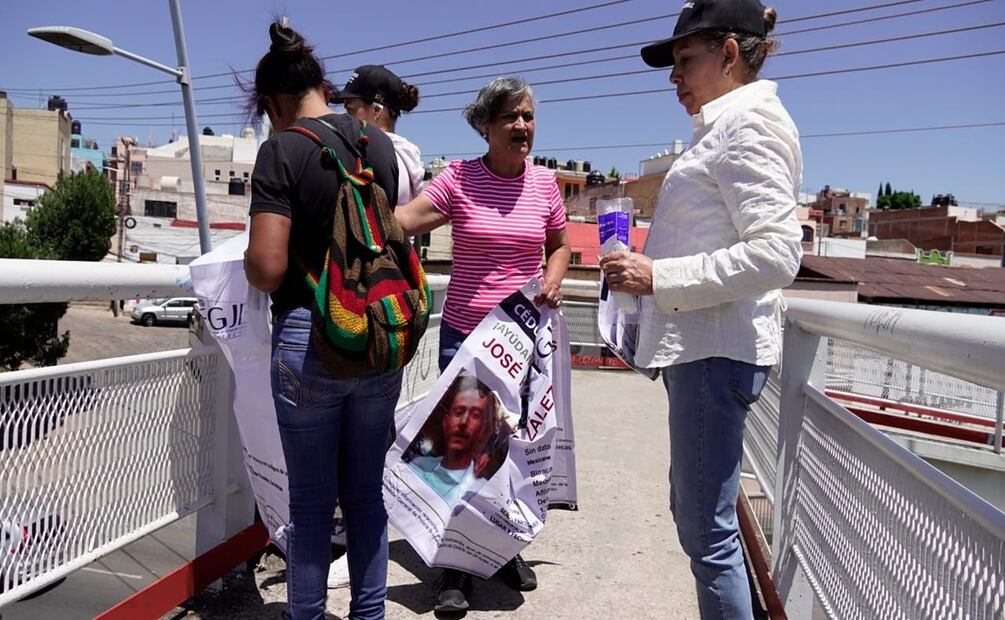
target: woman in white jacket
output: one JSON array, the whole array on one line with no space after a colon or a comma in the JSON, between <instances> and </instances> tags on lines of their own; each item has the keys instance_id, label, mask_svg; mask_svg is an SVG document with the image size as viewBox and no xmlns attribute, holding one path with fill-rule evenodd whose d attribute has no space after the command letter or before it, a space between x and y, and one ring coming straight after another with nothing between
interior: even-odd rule
<instances>
[{"instance_id":1,"label":"woman in white jacket","mask_svg":"<svg viewBox=\"0 0 1005 620\"><path fill-rule=\"evenodd\" d=\"M375 125L386 133L391 139L397 155L399 173L398 192L398 205L404 205L419 194L424 175L420 151L416 145L395 132L397 122L402 112L409 112L417 106L419 99L418 88L401 80L397 75L380 65L363 65L356 69L335 99L344 104L347 114L361 120Z\"/></svg>"},{"instance_id":2,"label":"woman in white jacket","mask_svg":"<svg viewBox=\"0 0 1005 620\"><path fill-rule=\"evenodd\" d=\"M695 0L684 4L672 38L642 48L643 61L654 67L673 67L670 77L678 99L692 119L694 133L688 149L674 163L664 180L644 253L613 253L601 261L610 289L641 296L636 364L660 369L668 392L671 452L670 501L682 547L691 558L702 619L752 619L752 605L738 532L736 510L745 419L749 406L758 399L771 367L780 360L780 289L793 282L801 259L801 230L795 214L802 164L797 128L776 95L776 84L756 77L776 42L768 37L777 15L757 0Z\"/></svg>"}]
</instances>

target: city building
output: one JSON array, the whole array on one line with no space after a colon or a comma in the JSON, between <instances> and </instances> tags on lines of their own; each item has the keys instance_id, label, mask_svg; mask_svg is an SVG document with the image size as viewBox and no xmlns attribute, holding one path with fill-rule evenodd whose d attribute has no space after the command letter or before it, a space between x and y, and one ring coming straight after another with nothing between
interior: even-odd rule
<instances>
[{"instance_id":1,"label":"city building","mask_svg":"<svg viewBox=\"0 0 1005 620\"><path fill-rule=\"evenodd\" d=\"M918 248L925 250L951 251L958 254L993 256L1002 256L1005 251L1005 227L991 219L960 219L973 216L969 210L956 211L956 216L952 210L961 208L949 205L885 211L874 210L870 213L869 226L869 235L878 239L905 239Z\"/></svg>"},{"instance_id":2,"label":"city building","mask_svg":"<svg viewBox=\"0 0 1005 620\"><path fill-rule=\"evenodd\" d=\"M111 149L106 161L106 174L115 191L116 204L127 213L131 213L131 193L137 186L138 180L145 170L146 152L146 147L139 146L136 137L119 136Z\"/></svg>"},{"instance_id":3,"label":"city building","mask_svg":"<svg viewBox=\"0 0 1005 620\"><path fill-rule=\"evenodd\" d=\"M0 167L2 167L2 175L0 181L12 179L13 153L14 107L4 92L0 90ZM3 184L0 184L0 204L5 204Z\"/></svg>"},{"instance_id":4,"label":"city building","mask_svg":"<svg viewBox=\"0 0 1005 620\"><path fill-rule=\"evenodd\" d=\"M229 134L199 136L203 168L207 194L228 195L232 178L247 184L250 180L260 142L253 129L247 127L238 138ZM193 192L189 144L188 138L183 136L162 146L146 148L141 172L136 177L136 188L157 189L164 185L174 186L180 184L180 191Z\"/></svg>"},{"instance_id":5,"label":"city building","mask_svg":"<svg viewBox=\"0 0 1005 620\"><path fill-rule=\"evenodd\" d=\"M52 188L42 182L24 181L16 181L8 179L1 186L0 195L3 207L2 220L5 223L24 218L28 210L35 205L38 199Z\"/></svg>"},{"instance_id":6,"label":"city building","mask_svg":"<svg viewBox=\"0 0 1005 620\"><path fill-rule=\"evenodd\" d=\"M11 178L15 180L42 182L50 186L54 186L60 174L67 173L71 171L71 115L67 112L65 101L57 97L50 97L47 109L15 108L13 112L13 154Z\"/></svg>"},{"instance_id":7,"label":"city building","mask_svg":"<svg viewBox=\"0 0 1005 620\"><path fill-rule=\"evenodd\" d=\"M72 120L71 125L71 171L76 172L94 171L104 175L105 159L105 154L101 151L97 142L92 139L82 137L81 132L82 126L80 120Z\"/></svg>"},{"instance_id":8,"label":"city building","mask_svg":"<svg viewBox=\"0 0 1005 620\"><path fill-rule=\"evenodd\" d=\"M865 237L868 230L868 219L870 200L870 196L865 194L856 194L844 189L836 188L826 185L816 196L814 201L809 205L811 210L810 218L818 221L822 226L820 237Z\"/></svg>"},{"instance_id":9,"label":"city building","mask_svg":"<svg viewBox=\"0 0 1005 620\"><path fill-rule=\"evenodd\" d=\"M1000 315L1005 312L1005 269L984 269L958 268L928 264L921 264L916 261L870 257L860 259L811 256L804 256L795 282L792 287L792 296L807 296L806 291L814 286L821 295L815 297L835 299L834 295L843 295L849 290L854 290L854 297L846 301L887 306L988 315ZM791 295L788 288L785 295Z\"/></svg>"}]
</instances>

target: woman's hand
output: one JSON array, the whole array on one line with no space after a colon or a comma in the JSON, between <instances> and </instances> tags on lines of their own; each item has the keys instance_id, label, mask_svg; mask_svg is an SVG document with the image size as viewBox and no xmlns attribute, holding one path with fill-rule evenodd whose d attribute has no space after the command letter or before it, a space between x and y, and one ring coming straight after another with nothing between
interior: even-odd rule
<instances>
[{"instance_id":1,"label":"woman's hand","mask_svg":"<svg viewBox=\"0 0 1005 620\"><path fill-rule=\"evenodd\" d=\"M653 260L649 257L642 254L631 252L614 252L602 258L599 265L603 271L609 288L615 292L624 292L639 296L653 294Z\"/></svg>"},{"instance_id":2,"label":"woman's hand","mask_svg":"<svg viewBox=\"0 0 1005 620\"><path fill-rule=\"evenodd\" d=\"M542 281L541 290L535 298L533 302L537 305L547 304L550 308L558 308L563 298L561 290L561 283L554 281L546 277Z\"/></svg>"}]
</instances>

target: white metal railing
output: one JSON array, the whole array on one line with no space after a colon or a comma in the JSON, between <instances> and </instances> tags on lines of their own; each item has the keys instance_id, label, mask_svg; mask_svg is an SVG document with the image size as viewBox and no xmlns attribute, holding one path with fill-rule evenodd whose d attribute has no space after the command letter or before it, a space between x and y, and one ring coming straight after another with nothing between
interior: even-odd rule
<instances>
[{"instance_id":1,"label":"white metal railing","mask_svg":"<svg viewBox=\"0 0 1005 620\"><path fill-rule=\"evenodd\" d=\"M1005 516L823 396L827 359L821 335L994 391L1005 389L1005 336L996 319L942 314L854 305L790 300L782 375L774 373L749 418L745 450L773 508L773 556L775 580L793 618L809 617L809 602L815 594L830 617L943 617L999 618L1005 601ZM0 593L0 606L41 587L80 566L186 514L197 513L198 549L218 541L249 517L250 500L231 411L232 377L216 347L201 348L0 374L0 527L26 520L31 547L14 540L20 563L3 547L0 568L13 587ZM171 296L191 293L186 267L59 263L39 270L40 262L2 260L0 264L0 303ZM421 397L437 379L437 314L405 376L400 406ZM592 304L569 302L565 313L582 328L581 345L596 345ZM596 295L596 282L565 282L566 294ZM440 304L447 277L429 277ZM246 500L231 511L227 502L237 496Z\"/></svg>"},{"instance_id":2,"label":"white metal railing","mask_svg":"<svg viewBox=\"0 0 1005 620\"><path fill-rule=\"evenodd\" d=\"M196 514L197 553L207 550L252 522L251 499L232 412L232 374L218 347L209 343L192 348L0 374L0 607L53 583L85 565L187 515ZM24 303L192 295L187 267L0 260L0 303ZM399 409L421 398L439 376L437 363L439 314L434 314L414 359L405 370ZM438 309L448 278L431 275L430 286Z\"/></svg>"},{"instance_id":3,"label":"white metal railing","mask_svg":"<svg viewBox=\"0 0 1005 620\"><path fill-rule=\"evenodd\" d=\"M213 499L213 455L216 426L215 410L225 395L219 383L226 363L211 346L0 374L0 527L6 540L0 541L0 606L48 584L125 544L208 505Z\"/></svg>"},{"instance_id":4,"label":"white metal railing","mask_svg":"<svg viewBox=\"0 0 1005 620\"><path fill-rule=\"evenodd\" d=\"M758 422L767 430L775 423L761 408L751 411L754 429L747 429L748 460L761 460L755 471L773 497L773 576L790 618L810 618L814 596L830 618L946 618L1001 619L1005 610L1005 515L825 396L826 347L821 337L835 338L997 391L1005 390L1005 323L994 317L954 316L951 322L939 313L791 299L786 324L774 476L771 472L770 430L758 431Z\"/></svg>"},{"instance_id":5,"label":"white metal railing","mask_svg":"<svg viewBox=\"0 0 1005 620\"><path fill-rule=\"evenodd\" d=\"M997 417L999 391L872 351L845 341L827 338L827 367L826 388L938 409L942 409L991 420Z\"/></svg>"}]
</instances>

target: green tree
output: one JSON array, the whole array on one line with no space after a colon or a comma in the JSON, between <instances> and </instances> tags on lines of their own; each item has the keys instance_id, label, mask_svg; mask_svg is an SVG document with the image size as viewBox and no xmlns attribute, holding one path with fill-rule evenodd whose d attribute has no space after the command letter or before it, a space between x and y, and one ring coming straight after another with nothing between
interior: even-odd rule
<instances>
[{"instance_id":1,"label":"green tree","mask_svg":"<svg viewBox=\"0 0 1005 620\"><path fill-rule=\"evenodd\" d=\"M40 198L37 206L29 211L27 218L27 227L30 239L51 257L63 260L94 261L103 259L111 247L111 238L116 230L116 218L114 192L109 182L101 175L92 171L61 176L52 191L47 193Z\"/></svg>"},{"instance_id":2,"label":"green tree","mask_svg":"<svg viewBox=\"0 0 1005 620\"><path fill-rule=\"evenodd\" d=\"M620 181L621 177L621 173L617 170L615 166L612 166L607 176L607 177L615 180Z\"/></svg>"},{"instance_id":3,"label":"green tree","mask_svg":"<svg viewBox=\"0 0 1005 620\"><path fill-rule=\"evenodd\" d=\"M0 304L0 369L16 370L26 361L38 366L54 365L57 360L65 355L69 344L69 332L58 334L58 321L66 313L67 303L42 303L20 305ZM46 258L37 244L32 242L30 233L23 221L16 221L0 227L0 257L25 259Z\"/></svg>"},{"instance_id":4,"label":"green tree","mask_svg":"<svg viewBox=\"0 0 1005 620\"><path fill-rule=\"evenodd\" d=\"M921 197L913 192L896 191L889 195L881 196L877 202L877 208L894 210L920 208L921 204Z\"/></svg>"},{"instance_id":5,"label":"green tree","mask_svg":"<svg viewBox=\"0 0 1005 620\"><path fill-rule=\"evenodd\" d=\"M883 184L881 181L879 187L877 194L877 206L880 199L884 194L884 189Z\"/></svg>"}]
</instances>

